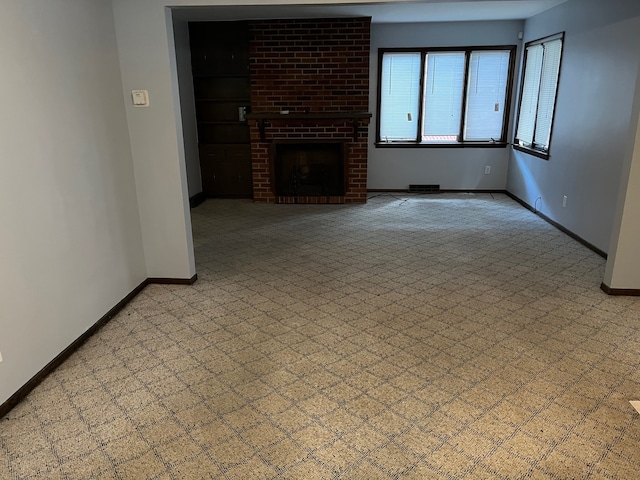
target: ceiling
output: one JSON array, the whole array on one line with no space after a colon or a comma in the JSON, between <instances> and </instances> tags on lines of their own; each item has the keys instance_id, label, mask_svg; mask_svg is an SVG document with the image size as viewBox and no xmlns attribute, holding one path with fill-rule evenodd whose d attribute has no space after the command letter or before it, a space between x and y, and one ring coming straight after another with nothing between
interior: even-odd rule
<instances>
[{"instance_id":1,"label":"ceiling","mask_svg":"<svg viewBox=\"0 0 640 480\"><path fill-rule=\"evenodd\" d=\"M420 0L409 1L401 0L376 2L342 3L329 2L321 5L297 4L263 5L239 5L184 7L173 7L174 20L228 20L282 18L354 17L371 16L373 23L400 23L433 22L502 20L525 19L536 15L567 0Z\"/></svg>"}]
</instances>

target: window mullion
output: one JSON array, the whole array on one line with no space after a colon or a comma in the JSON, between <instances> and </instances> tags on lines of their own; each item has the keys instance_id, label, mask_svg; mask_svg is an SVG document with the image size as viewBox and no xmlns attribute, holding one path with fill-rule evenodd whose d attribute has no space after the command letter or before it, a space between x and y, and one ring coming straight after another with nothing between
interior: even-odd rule
<instances>
[{"instance_id":1,"label":"window mullion","mask_svg":"<svg viewBox=\"0 0 640 480\"><path fill-rule=\"evenodd\" d=\"M423 123L424 115L424 105L425 83L425 71L426 59L428 52L424 50L421 55L420 76L419 98L418 113L417 125L416 134L416 142L420 143L422 140Z\"/></svg>"},{"instance_id":2,"label":"window mullion","mask_svg":"<svg viewBox=\"0 0 640 480\"><path fill-rule=\"evenodd\" d=\"M458 137L458 142L462 144L464 139L463 134L464 130L466 121L466 107L467 103L468 83L469 72L470 56L470 52L468 49L465 53L465 64L463 78L463 87L461 107L460 123L460 127Z\"/></svg>"},{"instance_id":3,"label":"window mullion","mask_svg":"<svg viewBox=\"0 0 640 480\"><path fill-rule=\"evenodd\" d=\"M505 142L507 141L508 133L508 123L511 104L511 98L513 90L513 77L511 73L514 69L515 60L516 54L515 48L510 54L509 60L507 84L506 88L502 127L500 141Z\"/></svg>"}]
</instances>

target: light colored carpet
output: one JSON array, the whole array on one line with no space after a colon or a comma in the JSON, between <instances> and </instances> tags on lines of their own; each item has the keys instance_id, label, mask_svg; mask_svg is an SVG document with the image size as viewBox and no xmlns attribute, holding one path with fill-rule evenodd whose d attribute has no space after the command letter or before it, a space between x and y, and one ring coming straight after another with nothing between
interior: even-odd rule
<instances>
[{"instance_id":1,"label":"light colored carpet","mask_svg":"<svg viewBox=\"0 0 640 480\"><path fill-rule=\"evenodd\" d=\"M362 206L257 205L247 201L210 200L192 211L199 281L193 286L150 286L0 422L0 474L1 478L156 479L395 479L635 479L640 467L640 416L628 402L640 399L640 299L607 297L600 289L605 261L503 195L444 194L418 197L377 196Z\"/></svg>"}]
</instances>

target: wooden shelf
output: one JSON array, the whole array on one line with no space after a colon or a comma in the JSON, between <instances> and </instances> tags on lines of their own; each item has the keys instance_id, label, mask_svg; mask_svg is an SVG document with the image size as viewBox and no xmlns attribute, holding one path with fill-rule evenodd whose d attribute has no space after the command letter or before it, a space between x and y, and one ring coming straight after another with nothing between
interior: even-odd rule
<instances>
[{"instance_id":1,"label":"wooden shelf","mask_svg":"<svg viewBox=\"0 0 640 480\"><path fill-rule=\"evenodd\" d=\"M245 119L256 121L260 134L261 141L265 141L266 137L266 122L302 122L307 121L320 122L334 120L350 120L352 123L354 141L357 141L358 134L358 130L361 121L370 119L373 115L369 112L357 112L329 112L307 113L284 113L276 112L254 113L249 113L245 115Z\"/></svg>"},{"instance_id":2,"label":"wooden shelf","mask_svg":"<svg viewBox=\"0 0 640 480\"><path fill-rule=\"evenodd\" d=\"M246 115L246 118L260 120L273 120L271 119L285 120L289 119L296 120L306 119L311 120L336 119L360 119L371 118L372 114L369 112L334 112L302 113L290 113L286 114L278 112L269 112L265 113L250 113Z\"/></svg>"},{"instance_id":3,"label":"wooden shelf","mask_svg":"<svg viewBox=\"0 0 640 480\"><path fill-rule=\"evenodd\" d=\"M236 120L222 120L220 121L201 121L197 122L198 124L205 125L230 125L241 126L245 126L248 124L244 121Z\"/></svg>"},{"instance_id":4,"label":"wooden shelf","mask_svg":"<svg viewBox=\"0 0 640 480\"><path fill-rule=\"evenodd\" d=\"M214 78L232 78L249 79L250 77L249 73L230 74L220 73L193 74L193 79L199 79L201 78L205 79Z\"/></svg>"},{"instance_id":5,"label":"wooden shelf","mask_svg":"<svg viewBox=\"0 0 640 480\"><path fill-rule=\"evenodd\" d=\"M195 101L198 102L202 102L223 103L246 103L248 106L250 103L250 98L196 98Z\"/></svg>"}]
</instances>

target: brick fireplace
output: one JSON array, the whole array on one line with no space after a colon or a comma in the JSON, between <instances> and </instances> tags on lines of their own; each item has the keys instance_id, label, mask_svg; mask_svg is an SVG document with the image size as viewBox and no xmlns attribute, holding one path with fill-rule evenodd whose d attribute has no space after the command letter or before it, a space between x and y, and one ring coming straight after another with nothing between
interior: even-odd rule
<instances>
[{"instance_id":1,"label":"brick fireplace","mask_svg":"<svg viewBox=\"0 0 640 480\"><path fill-rule=\"evenodd\" d=\"M247 115L250 127L254 201L266 203L364 203L366 198L368 126L371 115L367 113L369 101L370 18L339 18L335 19L284 20L250 21L251 113ZM322 145L328 143L337 144L343 156L344 188L340 192L323 188L276 191L275 181L277 145L289 145L286 149L290 153L296 144L300 146L299 158L316 158L305 153L309 144ZM322 161L304 160L302 167L306 171L319 170L336 172L335 168L327 168Z\"/></svg>"}]
</instances>

